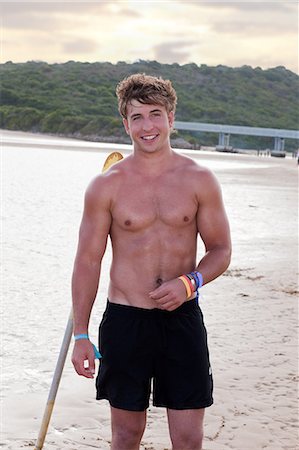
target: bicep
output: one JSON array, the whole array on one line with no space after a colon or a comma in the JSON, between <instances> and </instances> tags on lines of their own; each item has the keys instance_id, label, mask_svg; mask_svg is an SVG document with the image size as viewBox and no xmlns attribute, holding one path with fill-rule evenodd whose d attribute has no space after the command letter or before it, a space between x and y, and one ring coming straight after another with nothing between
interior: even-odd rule
<instances>
[{"instance_id":1,"label":"bicep","mask_svg":"<svg viewBox=\"0 0 299 450\"><path fill-rule=\"evenodd\" d=\"M201 192L199 196L199 205L197 215L197 225L198 231L205 245L207 251L213 248L221 246L230 247L230 235L229 224L223 201L220 185L214 176L210 174L207 178L204 189Z\"/></svg>"},{"instance_id":2,"label":"bicep","mask_svg":"<svg viewBox=\"0 0 299 450\"><path fill-rule=\"evenodd\" d=\"M101 260L105 251L111 223L111 216L109 206L104 198L102 198L91 191L87 191L85 197L83 214L79 232L79 239L77 257L83 258L90 262L97 260Z\"/></svg>"}]
</instances>

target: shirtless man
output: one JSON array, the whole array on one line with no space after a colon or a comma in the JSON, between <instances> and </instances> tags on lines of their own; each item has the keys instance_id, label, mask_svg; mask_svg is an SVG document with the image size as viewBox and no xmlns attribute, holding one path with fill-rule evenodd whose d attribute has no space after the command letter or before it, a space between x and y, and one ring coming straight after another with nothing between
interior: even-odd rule
<instances>
[{"instance_id":1,"label":"shirtless man","mask_svg":"<svg viewBox=\"0 0 299 450\"><path fill-rule=\"evenodd\" d=\"M142 74L135 74L122 81L117 88L119 107L125 129L133 143L133 153L113 166L105 173L96 177L87 189L72 282L74 321L74 335L87 335L89 319L97 291L102 259L110 235L113 254L107 305L99 329L99 346L102 357L96 382L98 399L108 399L111 407L112 450L138 450L144 432L152 379L153 381L153 405L166 407L173 450L198 450L202 449L204 409L213 403L212 393L213 383L205 330L201 311L197 301L197 289L222 274L229 266L231 250L229 227L218 182L208 169L200 166L191 159L172 150L169 141L174 122L176 95L170 81ZM72 361L78 374L91 379L95 374L94 348L88 339L79 339L75 341ZM197 264L197 240L199 234L205 246L205 253ZM84 360L88 360L88 366L84 367Z\"/></svg>"}]
</instances>

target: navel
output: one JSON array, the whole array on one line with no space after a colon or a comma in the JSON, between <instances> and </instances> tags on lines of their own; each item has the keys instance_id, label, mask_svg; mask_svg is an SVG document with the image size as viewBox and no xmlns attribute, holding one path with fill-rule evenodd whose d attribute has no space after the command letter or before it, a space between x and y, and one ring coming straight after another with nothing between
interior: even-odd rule
<instances>
[{"instance_id":1,"label":"navel","mask_svg":"<svg viewBox=\"0 0 299 450\"><path fill-rule=\"evenodd\" d=\"M159 276L156 280L157 285L160 286L162 285L163 281Z\"/></svg>"}]
</instances>

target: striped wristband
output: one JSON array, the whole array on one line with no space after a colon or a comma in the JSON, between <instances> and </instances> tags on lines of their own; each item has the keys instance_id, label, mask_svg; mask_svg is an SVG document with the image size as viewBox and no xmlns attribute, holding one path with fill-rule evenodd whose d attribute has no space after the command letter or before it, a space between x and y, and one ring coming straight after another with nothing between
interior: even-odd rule
<instances>
[{"instance_id":1,"label":"striped wristband","mask_svg":"<svg viewBox=\"0 0 299 450\"><path fill-rule=\"evenodd\" d=\"M183 275L177 278L179 279L184 283L186 291L187 299L189 299L194 291L193 286L190 279L185 275Z\"/></svg>"}]
</instances>

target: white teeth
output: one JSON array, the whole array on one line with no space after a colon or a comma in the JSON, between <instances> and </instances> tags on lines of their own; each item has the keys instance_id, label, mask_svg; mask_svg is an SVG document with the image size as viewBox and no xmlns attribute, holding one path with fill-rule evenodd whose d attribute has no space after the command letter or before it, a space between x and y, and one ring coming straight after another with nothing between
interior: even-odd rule
<instances>
[{"instance_id":1,"label":"white teeth","mask_svg":"<svg viewBox=\"0 0 299 450\"><path fill-rule=\"evenodd\" d=\"M153 136L143 136L143 139L147 140L151 140L155 138L155 135L151 135Z\"/></svg>"}]
</instances>

